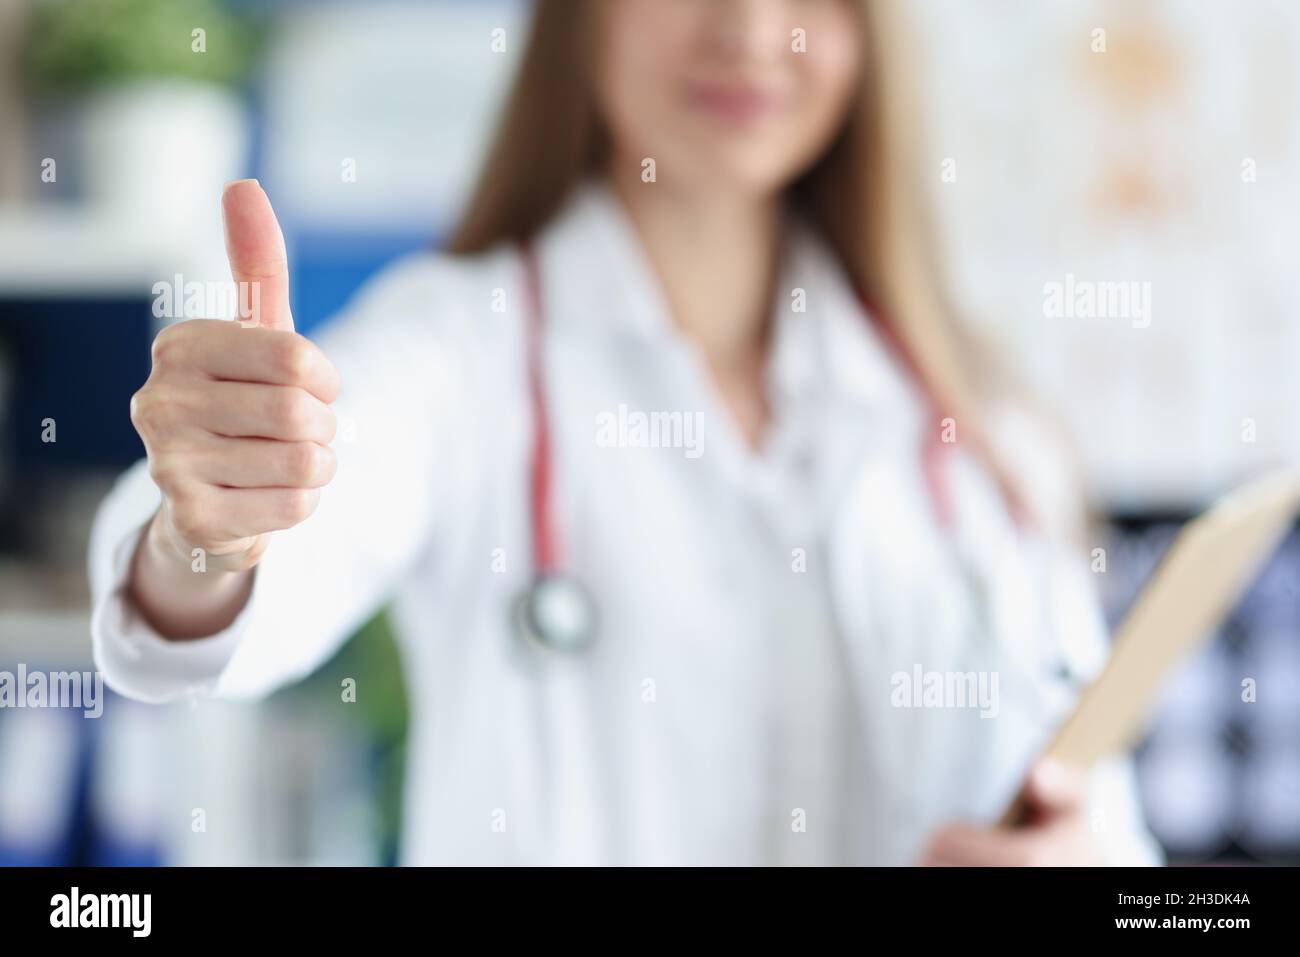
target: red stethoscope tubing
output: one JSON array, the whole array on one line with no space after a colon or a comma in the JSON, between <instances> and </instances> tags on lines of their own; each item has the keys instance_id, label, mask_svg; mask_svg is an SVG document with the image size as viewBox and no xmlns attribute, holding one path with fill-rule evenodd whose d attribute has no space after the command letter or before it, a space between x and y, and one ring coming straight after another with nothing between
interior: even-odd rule
<instances>
[{"instance_id":1,"label":"red stethoscope tubing","mask_svg":"<svg viewBox=\"0 0 1300 957\"><path fill-rule=\"evenodd\" d=\"M535 252L526 242L520 249L524 266L527 303L527 339L525 347L528 372L528 385L533 421L533 444L530 469L529 484L534 572L541 577L560 571L561 553L552 500L552 483L553 477L549 412L544 379L542 347L544 338L545 315L540 270Z\"/></svg>"},{"instance_id":2,"label":"red stethoscope tubing","mask_svg":"<svg viewBox=\"0 0 1300 957\"><path fill-rule=\"evenodd\" d=\"M561 570L562 552L553 504L553 469L550 421L544 377L542 348L545 330L545 311L540 270L536 254L530 244L522 243L520 250L525 276L527 307L525 347L528 385L533 421L533 440L529 484L534 570L540 577L555 574ZM950 449L937 428L926 429L920 451L923 476L937 520L946 531L955 527L955 512L944 461ZM866 316L921 393L932 413L939 406L912 354L890 324L864 298L862 304Z\"/></svg>"},{"instance_id":3,"label":"red stethoscope tubing","mask_svg":"<svg viewBox=\"0 0 1300 957\"><path fill-rule=\"evenodd\" d=\"M955 508L947 478L944 461L950 449L936 423L926 430L921 443L921 463L928 494L938 522L943 529L950 531L956 526ZM884 314L864 297L859 297L864 313L897 361L921 393L930 415L937 415L938 403L934 394L913 355L890 322L883 318Z\"/></svg>"}]
</instances>

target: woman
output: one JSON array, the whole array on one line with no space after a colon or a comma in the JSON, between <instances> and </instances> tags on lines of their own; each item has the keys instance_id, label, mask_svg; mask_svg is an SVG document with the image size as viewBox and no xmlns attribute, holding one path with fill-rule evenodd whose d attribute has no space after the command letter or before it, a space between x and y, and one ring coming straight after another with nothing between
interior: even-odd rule
<instances>
[{"instance_id":1,"label":"woman","mask_svg":"<svg viewBox=\"0 0 1300 957\"><path fill-rule=\"evenodd\" d=\"M182 322L158 336L152 374L131 405L149 460L125 476L100 513L93 546L96 655L111 684L130 696L158 702L193 693L254 696L307 673L390 598L409 676L412 724L405 860L420 863L1054 863L1152 860L1123 764L1083 777L1041 766L1028 779L1029 822L1015 831L991 827L1084 676L1104 657L1104 634L1061 516L1070 504L1041 448L1026 468L1005 451L1024 420L975 384L970 354L947 319L905 179L913 173L899 32L885 3L838 0L541 0L527 54L483 180L447 256L422 255L389 270L313 345L292 331L283 241L264 192L252 181L229 186L223 200L234 278L261 284L257 329L213 321ZM539 571L584 583L595 617L573 589L527 590Z\"/></svg>"}]
</instances>

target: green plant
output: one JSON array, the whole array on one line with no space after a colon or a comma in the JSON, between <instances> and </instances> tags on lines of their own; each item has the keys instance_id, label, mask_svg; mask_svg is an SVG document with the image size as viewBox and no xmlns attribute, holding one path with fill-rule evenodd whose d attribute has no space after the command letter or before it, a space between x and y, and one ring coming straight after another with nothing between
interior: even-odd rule
<instances>
[{"instance_id":1,"label":"green plant","mask_svg":"<svg viewBox=\"0 0 1300 957\"><path fill-rule=\"evenodd\" d=\"M27 48L27 72L34 87L42 92L67 93L143 78L183 78L236 86L246 78L256 53L254 49L257 33L250 22L217 0L40 0L34 5Z\"/></svg>"},{"instance_id":2,"label":"green plant","mask_svg":"<svg viewBox=\"0 0 1300 957\"><path fill-rule=\"evenodd\" d=\"M376 783L377 812L380 820L382 852L386 861L396 860L399 846L410 713L399 648L387 612L382 610L355 633L328 662L302 681L280 692L320 707L322 716L345 719L370 740L378 779ZM351 682L356 696L349 701L342 694L345 680Z\"/></svg>"}]
</instances>

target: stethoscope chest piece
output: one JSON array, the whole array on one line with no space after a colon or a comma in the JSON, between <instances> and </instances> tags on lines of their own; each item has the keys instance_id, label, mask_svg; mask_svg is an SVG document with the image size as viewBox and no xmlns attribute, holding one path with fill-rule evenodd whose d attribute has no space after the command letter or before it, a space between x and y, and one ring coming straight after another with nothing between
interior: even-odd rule
<instances>
[{"instance_id":1,"label":"stethoscope chest piece","mask_svg":"<svg viewBox=\"0 0 1300 957\"><path fill-rule=\"evenodd\" d=\"M565 653L582 652L591 646L596 636L597 620L595 604L590 594L574 578L561 574L548 574L537 577L515 602L514 615L519 632L528 640L545 649Z\"/></svg>"}]
</instances>

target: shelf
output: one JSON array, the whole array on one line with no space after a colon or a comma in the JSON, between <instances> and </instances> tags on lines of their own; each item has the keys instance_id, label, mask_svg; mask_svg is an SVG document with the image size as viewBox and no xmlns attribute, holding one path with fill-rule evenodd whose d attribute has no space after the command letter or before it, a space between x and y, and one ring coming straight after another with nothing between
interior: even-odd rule
<instances>
[{"instance_id":1,"label":"shelf","mask_svg":"<svg viewBox=\"0 0 1300 957\"><path fill-rule=\"evenodd\" d=\"M122 213L51 204L42 206L0 208L0 297L152 296L150 289L157 281L170 281L176 273L197 278L229 279L221 244L220 224L204 223L141 221Z\"/></svg>"}]
</instances>

